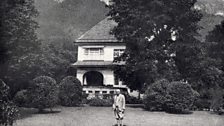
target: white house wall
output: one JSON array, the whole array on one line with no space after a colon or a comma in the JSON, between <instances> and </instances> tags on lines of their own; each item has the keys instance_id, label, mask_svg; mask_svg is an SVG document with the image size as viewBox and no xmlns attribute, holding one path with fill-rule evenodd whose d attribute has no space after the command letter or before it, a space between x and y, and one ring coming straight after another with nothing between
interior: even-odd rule
<instances>
[{"instance_id":1,"label":"white house wall","mask_svg":"<svg viewBox=\"0 0 224 126\"><path fill-rule=\"evenodd\" d=\"M82 70L78 69L77 71L77 75L76 76L78 80L79 78L79 82L80 81L82 85L84 85L83 82L83 76L87 71L86 70Z\"/></svg>"},{"instance_id":2,"label":"white house wall","mask_svg":"<svg viewBox=\"0 0 224 126\"><path fill-rule=\"evenodd\" d=\"M101 59L105 61L113 61L114 59L114 49L125 49L125 46L104 46L104 54ZM78 49L78 61L81 61L86 60L85 57L84 52L85 46L79 46ZM96 59L97 61L97 56ZM90 45L89 47L91 47ZM96 47L95 45L94 47Z\"/></svg>"},{"instance_id":3,"label":"white house wall","mask_svg":"<svg viewBox=\"0 0 224 126\"><path fill-rule=\"evenodd\" d=\"M111 70L100 70L102 71L98 71L101 72L103 74L104 78L104 84L107 85L114 85L114 80L115 80L114 76L114 72Z\"/></svg>"},{"instance_id":4,"label":"white house wall","mask_svg":"<svg viewBox=\"0 0 224 126\"><path fill-rule=\"evenodd\" d=\"M83 75L87 72L92 71L96 71L101 73L102 75L103 73L104 85L114 85L115 81L114 83L115 77L114 79L114 74L113 70L108 69L102 70L86 70L78 69L77 72L77 77L80 81L82 85L87 85L83 83Z\"/></svg>"}]
</instances>

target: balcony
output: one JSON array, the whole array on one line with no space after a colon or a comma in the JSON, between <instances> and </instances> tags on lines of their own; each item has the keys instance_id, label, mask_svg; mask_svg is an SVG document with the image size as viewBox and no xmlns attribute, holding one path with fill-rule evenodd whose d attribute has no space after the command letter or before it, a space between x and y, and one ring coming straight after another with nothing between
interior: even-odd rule
<instances>
[{"instance_id":1,"label":"balcony","mask_svg":"<svg viewBox=\"0 0 224 126\"><path fill-rule=\"evenodd\" d=\"M104 55L97 55L91 54L93 55L90 54L88 55L83 55L83 60L88 61L104 61Z\"/></svg>"}]
</instances>

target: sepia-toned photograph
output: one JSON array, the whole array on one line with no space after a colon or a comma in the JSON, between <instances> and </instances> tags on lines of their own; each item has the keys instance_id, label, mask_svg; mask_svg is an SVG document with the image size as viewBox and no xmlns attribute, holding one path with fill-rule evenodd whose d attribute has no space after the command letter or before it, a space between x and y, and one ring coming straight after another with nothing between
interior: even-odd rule
<instances>
[{"instance_id":1,"label":"sepia-toned photograph","mask_svg":"<svg viewBox=\"0 0 224 126\"><path fill-rule=\"evenodd\" d=\"M0 126L224 126L224 0L0 0L0 120Z\"/></svg>"}]
</instances>

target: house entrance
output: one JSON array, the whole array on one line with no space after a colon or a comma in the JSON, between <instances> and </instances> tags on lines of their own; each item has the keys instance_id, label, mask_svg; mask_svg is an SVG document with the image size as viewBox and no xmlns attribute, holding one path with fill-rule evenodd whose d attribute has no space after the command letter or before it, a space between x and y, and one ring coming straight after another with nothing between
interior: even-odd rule
<instances>
[{"instance_id":1,"label":"house entrance","mask_svg":"<svg viewBox=\"0 0 224 126\"><path fill-rule=\"evenodd\" d=\"M88 72L83 75L83 80L85 85L86 84L88 86L103 86L103 76L100 72L94 71L90 71Z\"/></svg>"}]
</instances>

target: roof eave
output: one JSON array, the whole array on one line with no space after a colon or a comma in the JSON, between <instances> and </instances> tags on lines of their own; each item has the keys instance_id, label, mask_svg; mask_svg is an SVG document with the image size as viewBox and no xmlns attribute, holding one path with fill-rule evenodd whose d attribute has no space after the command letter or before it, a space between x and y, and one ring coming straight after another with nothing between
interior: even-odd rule
<instances>
[{"instance_id":1,"label":"roof eave","mask_svg":"<svg viewBox=\"0 0 224 126\"><path fill-rule=\"evenodd\" d=\"M126 43L118 41L100 41L102 42L96 41L77 41L73 43L78 46L87 45L91 45L89 46L94 45L124 45L125 47Z\"/></svg>"},{"instance_id":2,"label":"roof eave","mask_svg":"<svg viewBox=\"0 0 224 126\"><path fill-rule=\"evenodd\" d=\"M76 43L85 42L83 43L88 42L121 42L115 39L79 39L75 41Z\"/></svg>"}]
</instances>

